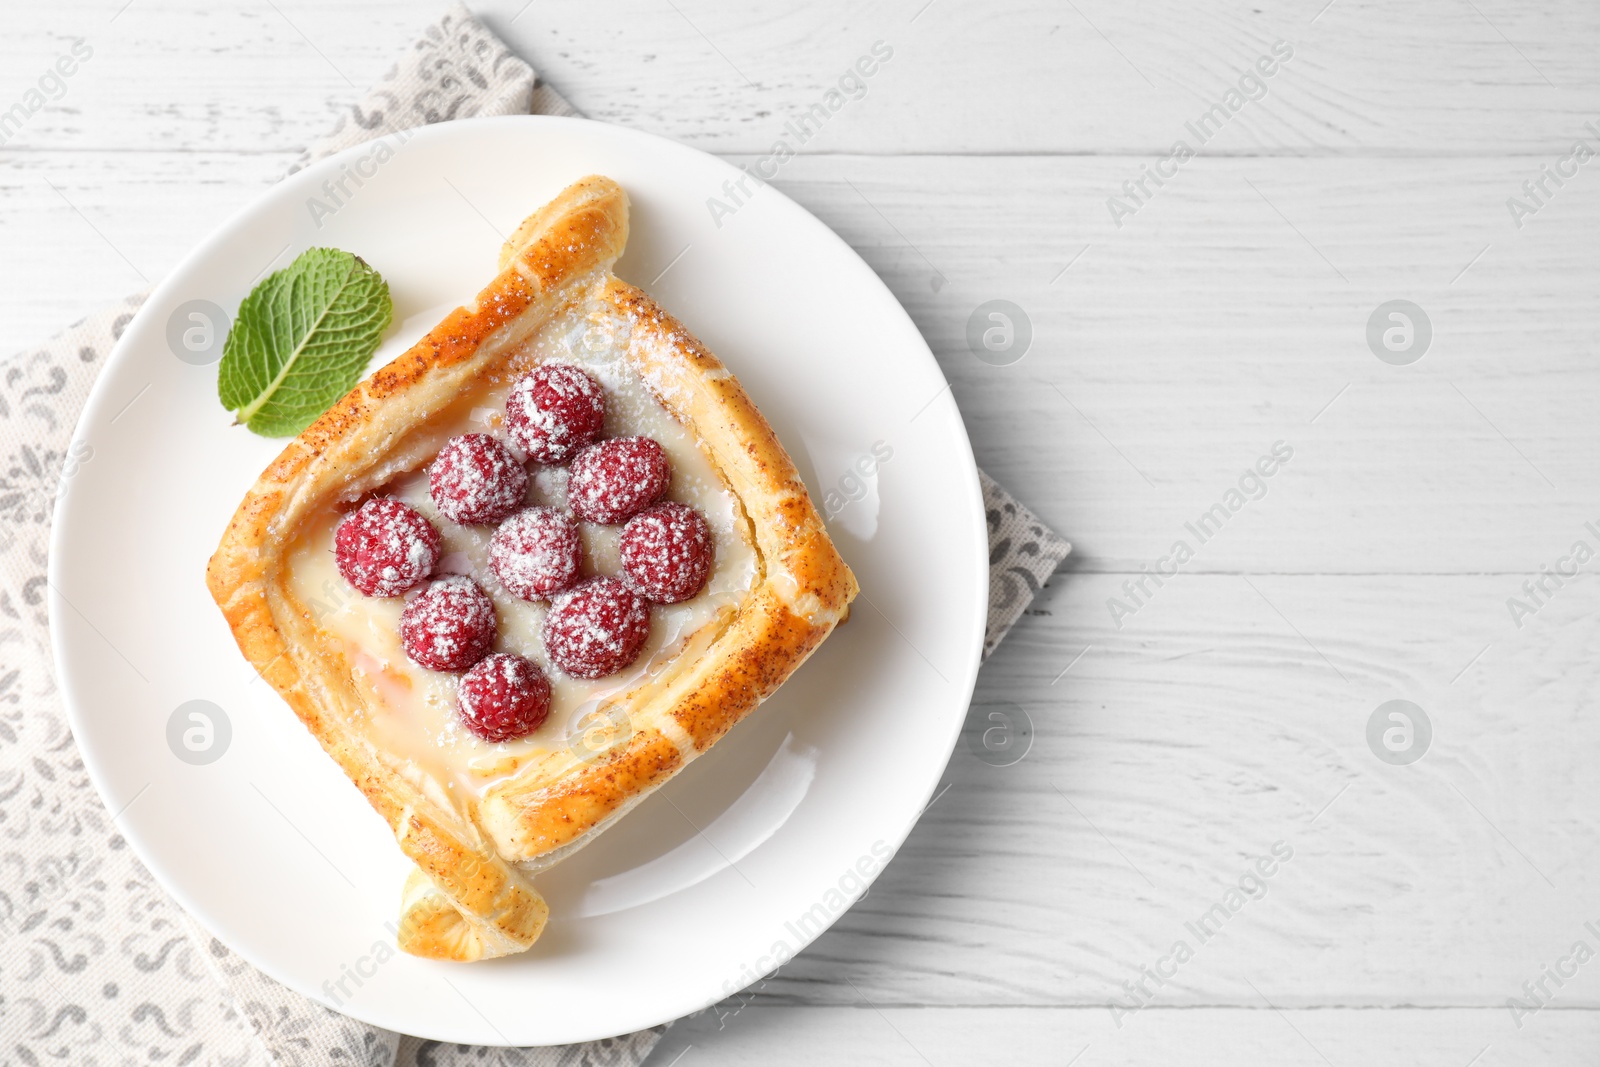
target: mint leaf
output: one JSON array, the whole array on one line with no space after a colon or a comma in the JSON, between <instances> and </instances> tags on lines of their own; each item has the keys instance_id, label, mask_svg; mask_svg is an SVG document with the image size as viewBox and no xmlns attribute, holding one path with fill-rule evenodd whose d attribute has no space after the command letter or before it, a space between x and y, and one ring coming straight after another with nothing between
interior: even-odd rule
<instances>
[{"instance_id":1,"label":"mint leaf","mask_svg":"<svg viewBox=\"0 0 1600 1067\"><path fill-rule=\"evenodd\" d=\"M265 437L297 435L354 386L392 320L392 305L386 281L365 262L351 253L329 248L311 248L299 255L291 265L268 276L244 299L225 342L217 387L222 404L237 415L236 422Z\"/></svg>"}]
</instances>

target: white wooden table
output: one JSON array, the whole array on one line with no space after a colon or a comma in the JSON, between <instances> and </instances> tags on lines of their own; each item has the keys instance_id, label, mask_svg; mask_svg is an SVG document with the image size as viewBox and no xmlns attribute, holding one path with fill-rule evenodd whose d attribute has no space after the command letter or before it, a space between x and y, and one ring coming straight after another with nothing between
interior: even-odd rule
<instances>
[{"instance_id":1,"label":"white wooden table","mask_svg":"<svg viewBox=\"0 0 1600 1067\"><path fill-rule=\"evenodd\" d=\"M1579 540L1600 551L1600 362L1600 160L1529 199L1521 184L1561 167L1578 137L1600 152L1600 6L1580 0L1301 0L1295 3L893 0L734 8L693 0L590 4L575 0L494 0L482 14L583 111L750 163L878 40L894 55L775 179L858 248L907 305L950 377L981 463L1076 544L1077 552L981 674L977 713L1010 702L1032 717L1033 749L1015 766L993 767L958 748L944 792L869 896L755 996L677 1026L652 1062L713 1063L1484 1064L1593 1062L1600 1045L1600 962L1580 965L1539 1012L1516 1017L1506 1004L1583 942L1600 953L1595 764L1600 752L1600 587L1584 566L1517 623L1506 602ZM0 342L13 351L163 274L210 229L269 184L440 7L438 0L266 1L226 7L195 0L8 1L0 47L0 110L82 36L94 55L0 152ZM966 344L968 315L990 298L1014 301L1032 320L1032 348L1008 367L980 362ZM1391 698L1423 707L1434 735L1420 762L1390 766L1368 748L1367 719ZM1420 305L1434 334L1420 362L1392 366L1368 348L1368 316L1394 298ZM1280 440L1294 455L1203 545L1187 529ZM1187 129L1281 39L1291 56L1202 143ZM1204 942L1190 928L1278 842L1292 852L1245 902ZM1183 538L1194 557L1135 602L1123 590ZM1196 152L1136 202L1123 193L1181 139ZM1507 199L1538 207L1516 226ZM1138 609L1113 621L1108 597Z\"/></svg>"}]
</instances>

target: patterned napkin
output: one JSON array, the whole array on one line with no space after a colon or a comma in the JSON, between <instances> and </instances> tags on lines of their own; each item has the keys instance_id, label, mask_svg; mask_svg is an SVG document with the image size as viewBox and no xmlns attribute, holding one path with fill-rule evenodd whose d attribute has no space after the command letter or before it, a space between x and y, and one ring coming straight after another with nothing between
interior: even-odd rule
<instances>
[{"instance_id":1,"label":"patterned napkin","mask_svg":"<svg viewBox=\"0 0 1600 1067\"><path fill-rule=\"evenodd\" d=\"M53 675L47 628L45 563L51 513L59 488L93 452L70 437L97 371L144 297L140 295L82 320L40 349L0 362L0 651L0 1049L25 1064L225 1063L237 1067L338 1064L356 1067L547 1067L574 1064L636 1065L645 1059L667 1026L582 1045L526 1049L450 1046L389 1032L352 1020L267 978L192 922L133 857L86 776L65 722ZM576 111L458 3L415 42L392 71L296 164L295 169L356 143L416 126L468 116L537 113L575 116ZM1071 548L990 478L980 472L991 546L991 585L985 656L995 647Z\"/></svg>"}]
</instances>

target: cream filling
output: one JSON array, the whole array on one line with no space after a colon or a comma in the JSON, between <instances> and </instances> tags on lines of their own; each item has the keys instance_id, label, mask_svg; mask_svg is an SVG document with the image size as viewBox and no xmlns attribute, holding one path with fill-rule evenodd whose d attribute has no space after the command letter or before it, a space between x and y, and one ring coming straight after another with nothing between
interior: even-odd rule
<instances>
[{"instance_id":1,"label":"cream filling","mask_svg":"<svg viewBox=\"0 0 1600 1067\"><path fill-rule=\"evenodd\" d=\"M758 564L743 511L690 431L676 421L643 384L625 355L626 339L588 319L562 317L536 334L513 364L525 369L550 359L582 365L606 387L606 436L647 435L662 445L674 470L666 498L698 507L710 525L716 545L713 569L703 592L679 605L652 605L652 633L639 658L622 672L597 680L571 678L549 663L540 634L548 605L523 601L504 590L488 566L487 548L495 527L464 527L441 517L430 499L426 467L446 439L466 432L486 432L506 440L503 402L513 380L490 381L470 403L421 434L394 478L380 491L410 503L440 529L445 549L435 576L456 572L472 576L493 597L500 622L496 650L528 657L547 671L553 690L550 716L536 732L512 742L490 744L474 736L461 722L456 711L458 676L421 669L404 655L397 628L406 597L368 598L349 585L337 571L332 534L344 514L332 506L305 526L288 554L289 586L321 629L342 643L358 685L365 689L371 711L360 723L379 749L403 758L465 803L546 752L578 744L598 720L590 714L604 701L647 680L685 651L697 633L705 643L712 622L731 613L753 584ZM619 528L580 522L585 574L620 575ZM527 503L565 507L566 469L532 465Z\"/></svg>"}]
</instances>

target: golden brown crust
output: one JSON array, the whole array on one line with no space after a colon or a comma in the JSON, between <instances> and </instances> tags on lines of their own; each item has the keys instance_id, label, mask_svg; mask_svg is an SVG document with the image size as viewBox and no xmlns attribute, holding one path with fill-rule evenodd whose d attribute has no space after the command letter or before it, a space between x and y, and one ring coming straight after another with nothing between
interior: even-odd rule
<instances>
[{"instance_id":1,"label":"golden brown crust","mask_svg":"<svg viewBox=\"0 0 1600 1067\"><path fill-rule=\"evenodd\" d=\"M698 341L643 294L608 274L627 239L627 197L610 179L591 177L573 185L523 223L501 253L501 271L468 308L457 309L415 346L370 376L285 448L242 501L207 569L207 583L247 659L277 690L390 826L415 868L403 895L400 947L431 958L470 960L522 951L539 936L548 910L525 873L568 855L704 751L783 682L843 618L857 589L785 451L738 383ZM707 627L695 649L613 703L622 724L614 745L594 756L565 751L538 762L488 791L469 811L451 805L397 755L383 751L357 725L367 701L342 653L288 589L286 555L296 529L319 508L382 485L406 462L406 435L484 376L504 366L538 325L583 298L628 327L627 353L644 381L678 420L691 429L744 509L760 563L753 587L737 608Z\"/></svg>"}]
</instances>

